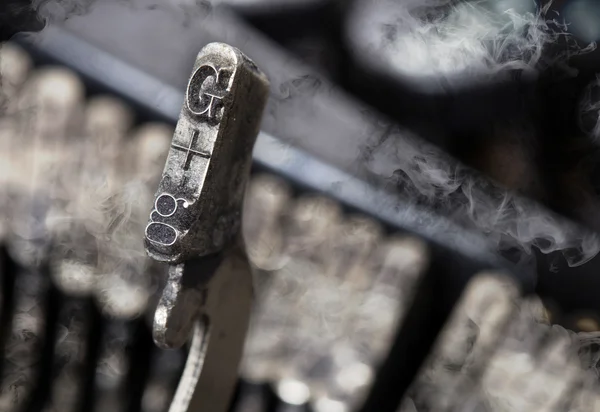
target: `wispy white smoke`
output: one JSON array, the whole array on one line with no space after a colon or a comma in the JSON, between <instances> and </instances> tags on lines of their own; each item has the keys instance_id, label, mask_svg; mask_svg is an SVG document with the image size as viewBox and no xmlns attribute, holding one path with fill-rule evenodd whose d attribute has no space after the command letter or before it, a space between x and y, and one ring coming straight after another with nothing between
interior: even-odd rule
<instances>
[{"instance_id":1,"label":"wispy white smoke","mask_svg":"<svg viewBox=\"0 0 600 412\"><path fill-rule=\"evenodd\" d=\"M540 69L563 61L571 55L594 50L595 43L581 49L565 32L567 26L555 16L548 16L549 3L537 12L533 0L519 2L488 0L463 1L449 0L379 0L374 2L360 2L354 13L351 37L359 47L360 53L365 53L389 66L397 73L411 80L435 83L443 79L448 86L471 84L478 81L489 81L491 77L508 74L508 70L519 70L535 75ZM550 54L545 51L560 39L565 40L569 45L564 52Z\"/></svg>"},{"instance_id":2,"label":"wispy white smoke","mask_svg":"<svg viewBox=\"0 0 600 412\"><path fill-rule=\"evenodd\" d=\"M570 56L591 51L597 46L593 43L582 48L565 32L566 28L557 15L549 15L549 3L537 11L534 2L483 1L419 0L379 0L374 2L360 2L353 15L353 37L360 50L392 67L394 71L410 81L421 81L426 89L433 83L441 84L443 88L496 81L518 72L535 76L551 66L562 68L565 75L575 74L567 64ZM393 185L398 187L419 205L427 206L487 236L500 253L518 252L515 258L519 263L531 263L532 246L546 253L562 251L570 266L576 266L585 263L600 251L600 240L595 234L568 223L537 204L498 187L453 160L436 148L398 128L393 128L382 136L381 132L366 143L362 151L368 172L384 177ZM524 175L521 180L536 180ZM562 47L555 46L560 39Z\"/></svg>"},{"instance_id":3,"label":"wispy white smoke","mask_svg":"<svg viewBox=\"0 0 600 412\"><path fill-rule=\"evenodd\" d=\"M466 227L484 234L500 252L518 252L516 263L531 263L532 248L536 247L544 253L561 251L570 266L577 266L585 263L600 252L600 238L595 234L554 214L537 203L501 188L450 158L439 149L399 129L394 129L371 144L366 164L369 172L386 177L389 183L403 191L407 197L419 205L433 209L451 218Z\"/></svg>"},{"instance_id":4,"label":"wispy white smoke","mask_svg":"<svg viewBox=\"0 0 600 412\"><path fill-rule=\"evenodd\" d=\"M204 16L211 10L212 4L220 2L219 0L171 0L167 1L163 0L103 0L98 3L118 3L141 13L148 12L155 10L162 10L170 12L183 18L185 26L195 19L199 19ZM55 24L59 25L72 18L89 14L97 4L97 0L33 0L33 6L39 16L48 24L54 25Z\"/></svg>"},{"instance_id":5,"label":"wispy white smoke","mask_svg":"<svg viewBox=\"0 0 600 412\"><path fill-rule=\"evenodd\" d=\"M88 13L92 6L96 0L34 0L33 6L41 17L49 24L60 23L71 17Z\"/></svg>"}]
</instances>

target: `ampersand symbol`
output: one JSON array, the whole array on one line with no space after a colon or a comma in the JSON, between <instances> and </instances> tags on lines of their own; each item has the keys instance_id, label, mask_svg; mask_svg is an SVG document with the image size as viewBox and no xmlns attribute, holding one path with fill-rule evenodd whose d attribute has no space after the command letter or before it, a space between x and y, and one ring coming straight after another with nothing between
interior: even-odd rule
<instances>
[{"instance_id":1,"label":"ampersand symbol","mask_svg":"<svg viewBox=\"0 0 600 412\"><path fill-rule=\"evenodd\" d=\"M156 198L154 208L150 215L150 223L146 226L145 235L148 240L156 244L163 246L172 246L177 240L179 235L179 231L176 226L185 219L185 213L189 203L184 199L177 199L172 195L164 193Z\"/></svg>"},{"instance_id":2,"label":"ampersand symbol","mask_svg":"<svg viewBox=\"0 0 600 412\"><path fill-rule=\"evenodd\" d=\"M222 115L222 99L226 96L229 91L229 82L232 74L230 70L224 69L217 69L211 65L203 65L198 68L191 77L186 95L186 101L188 109L193 115L200 116L206 120L219 121Z\"/></svg>"}]
</instances>

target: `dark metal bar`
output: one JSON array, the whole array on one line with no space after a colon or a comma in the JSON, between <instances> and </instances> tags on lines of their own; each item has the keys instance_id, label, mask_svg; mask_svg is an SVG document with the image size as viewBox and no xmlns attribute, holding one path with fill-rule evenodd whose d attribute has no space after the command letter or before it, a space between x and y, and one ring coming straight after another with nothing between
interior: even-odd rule
<instances>
[{"instance_id":1,"label":"dark metal bar","mask_svg":"<svg viewBox=\"0 0 600 412\"><path fill-rule=\"evenodd\" d=\"M6 345L10 338L12 332L12 328L15 306L15 286L18 269L16 264L9 254L5 245L0 246L0 274L2 282L1 296L0 317L0 385L3 379L4 373Z\"/></svg>"},{"instance_id":2,"label":"dark metal bar","mask_svg":"<svg viewBox=\"0 0 600 412\"><path fill-rule=\"evenodd\" d=\"M86 309L88 322L87 327L85 350L85 358L81 367L81 377L82 383L79 395L78 406L76 410L80 412L86 412L93 411L93 407L96 397L96 390L95 390L97 371L96 370L101 351L103 338L105 327L105 322L102 317L101 312L92 298L86 298Z\"/></svg>"},{"instance_id":3,"label":"dark metal bar","mask_svg":"<svg viewBox=\"0 0 600 412\"><path fill-rule=\"evenodd\" d=\"M126 404L125 411L130 412L142 412L142 400L150 372L152 362L152 358L156 348L152 340L152 331L143 317L132 321L131 328L133 331L133 338L128 349L129 369L125 387L126 391L125 398L127 399Z\"/></svg>"},{"instance_id":4,"label":"dark metal bar","mask_svg":"<svg viewBox=\"0 0 600 412\"><path fill-rule=\"evenodd\" d=\"M59 318L63 301L63 296L57 288L50 281L49 267L45 265L40 268L40 275L46 280L47 284L43 313L45 314L43 340L40 349L40 359L36 369L37 374L35 384L29 396L29 399L24 403L23 412L42 412L44 407L48 405L51 398L52 381L54 377L54 357Z\"/></svg>"}]
</instances>

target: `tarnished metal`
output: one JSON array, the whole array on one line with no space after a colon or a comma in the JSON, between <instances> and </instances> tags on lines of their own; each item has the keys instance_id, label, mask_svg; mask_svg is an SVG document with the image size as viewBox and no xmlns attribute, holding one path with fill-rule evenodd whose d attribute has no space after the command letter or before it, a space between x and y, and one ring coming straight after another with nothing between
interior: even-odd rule
<instances>
[{"instance_id":1,"label":"tarnished metal","mask_svg":"<svg viewBox=\"0 0 600 412\"><path fill-rule=\"evenodd\" d=\"M225 44L210 43L198 55L188 86L184 103L174 135L164 171L145 232L145 244L148 255L158 261L170 263L169 276L155 315L153 331L155 342L162 348L179 348L192 338L187 364L170 409L174 412L203 410L217 412L226 410L235 385L252 303L252 275L241 236L241 212L246 183L251 163L251 155L268 93L268 80L256 66L238 50Z\"/></svg>"},{"instance_id":2,"label":"tarnished metal","mask_svg":"<svg viewBox=\"0 0 600 412\"><path fill-rule=\"evenodd\" d=\"M260 120L267 97L268 89L268 80L251 61L236 49L220 43L211 43L204 48L197 58L187 89L184 102L155 202L146 231L146 250L153 259L175 264L194 257L204 256L221 251L232 240L240 228L242 202L250 165L252 149L259 130Z\"/></svg>"},{"instance_id":3,"label":"tarnished metal","mask_svg":"<svg viewBox=\"0 0 600 412\"><path fill-rule=\"evenodd\" d=\"M169 412L182 412L203 411L218 412L227 410L237 379L239 366L249 321L252 298L252 279L247 258L239 245L231 248L221 256L206 260L202 259L195 260L171 267L170 277L155 317L154 332L159 341L171 345L178 345L185 338L189 338L188 331L192 332L192 340L186 365ZM195 285L187 285L189 278L199 274L202 279ZM164 338L156 335L162 333Z\"/></svg>"}]
</instances>

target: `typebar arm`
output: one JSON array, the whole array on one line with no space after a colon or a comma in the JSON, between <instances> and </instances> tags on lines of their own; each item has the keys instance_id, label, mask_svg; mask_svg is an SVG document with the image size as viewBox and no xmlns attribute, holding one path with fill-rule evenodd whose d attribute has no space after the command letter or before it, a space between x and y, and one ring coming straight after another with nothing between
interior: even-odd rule
<instances>
[{"instance_id":1,"label":"typebar arm","mask_svg":"<svg viewBox=\"0 0 600 412\"><path fill-rule=\"evenodd\" d=\"M152 259L170 264L168 280L155 314L153 333L155 341L161 348L179 348L191 340L191 346L186 366L169 412L226 412L235 386L252 304L252 276L241 234L241 224L243 197L250 171L252 151L268 94L268 81L252 61L235 48L219 43L211 43L200 51L194 66L163 174L145 232L146 251Z\"/></svg>"}]
</instances>

